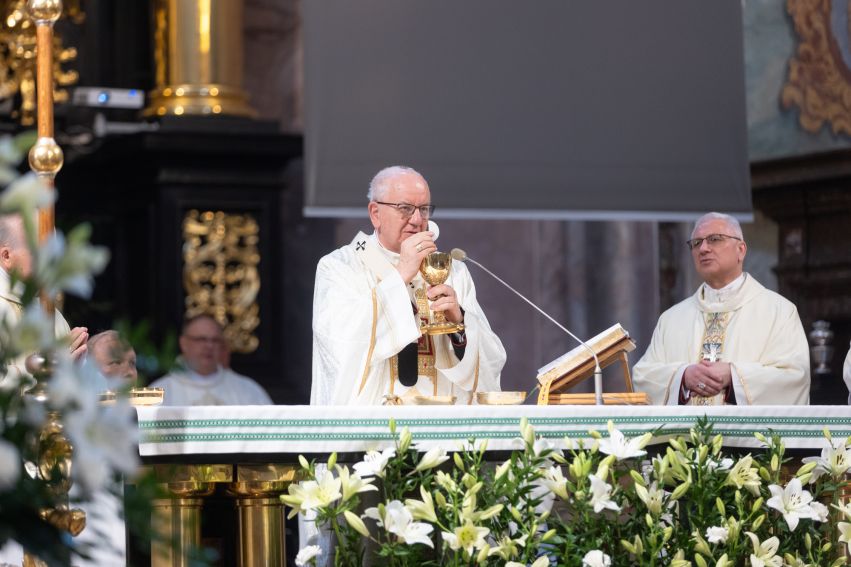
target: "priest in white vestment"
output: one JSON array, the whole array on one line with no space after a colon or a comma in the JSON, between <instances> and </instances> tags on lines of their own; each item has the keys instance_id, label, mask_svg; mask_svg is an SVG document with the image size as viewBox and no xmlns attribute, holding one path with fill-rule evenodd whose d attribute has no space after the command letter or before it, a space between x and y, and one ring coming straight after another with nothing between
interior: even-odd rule
<instances>
[{"instance_id":1,"label":"priest in white vestment","mask_svg":"<svg viewBox=\"0 0 851 567\"><path fill-rule=\"evenodd\" d=\"M314 299L313 334L313 373L311 405L374 405L398 398L404 399L414 396L455 396L457 404L474 403L476 391L496 391L500 389L500 373L506 359L505 351L477 301L474 285L466 266L459 262L452 262L450 274L444 285L427 286L418 270L424 258L436 250L434 230L430 230L428 220L433 209L428 185L422 176L410 168L393 166L379 172L370 185L368 211L374 234L360 233L348 244L321 258L317 268ZM442 311L448 321L464 324L464 332L444 335L421 335L420 324L429 320L429 312Z\"/></svg>"},{"instance_id":2,"label":"priest in white vestment","mask_svg":"<svg viewBox=\"0 0 851 567\"><path fill-rule=\"evenodd\" d=\"M164 388L163 405L172 406L238 405L271 405L272 401L266 391L252 379L220 366L221 352L225 339L222 328L215 319L207 315L199 315L188 320L184 325L179 341L181 353L180 361L183 367L151 383L150 388Z\"/></svg>"},{"instance_id":3,"label":"priest in white vestment","mask_svg":"<svg viewBox=\"0 0 851 567\"><path fill-rule=\"evenodd\" d=\"M805 333L795 306L783 297L765 288L742 268L747 249L738 220L727 215L711 212L698 220L688 242L698 274L705 281L693 296L677 304L662 314L654 331L650 346L633 369L635 390L646 392L653 404L688 405L753 404L793 405L809 403L810 377L809 349Z\"/></svg>"}]
</instances>

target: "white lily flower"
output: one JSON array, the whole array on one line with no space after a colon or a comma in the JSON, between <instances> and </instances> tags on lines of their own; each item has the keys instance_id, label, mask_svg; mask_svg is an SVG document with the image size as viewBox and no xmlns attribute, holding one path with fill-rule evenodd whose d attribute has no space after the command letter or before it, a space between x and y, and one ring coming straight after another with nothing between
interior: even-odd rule
<instances>
[{"instance_id":1,"label":"white lily flower","mask_svg":"<svg viewBox=\"0 0 851 567\"><path fill-rule=\"evenodd\" d=\"M646 488L636 483L634 486L636 493L642 501L647 507L649 513L654 517L659 517L663 510L664 497L667 493L665 490L658 488L657 482L653 481L650 486Z\"/></svg>"},{"instance_id":2,"label":"white lily flower","mask_svg":"<svg viewBox=\"0 0 851 567\"><path fill-rule=\"evenodd\" d=\"M6 490L16 485L20 477L21 471L21 456L16 446L8 441L0 438L0 491Z\"/></svg>"},{"instance_id":3,"label":"white lily flower","mask_svg":"<svg viewBox=\"0 0 851 567\"><path fill-rule=\"evenodd\" d=\"M430 493L421 484L420 491L423 501L411 499L406 499L405 503L405 507L409 509L416 520L426 520L432 523L437 523L437 518L433 500Z\"/></svg>"},{"instance_id":4,"label":"white lily flower","mask_svg":"<svg viewBox=\"0 0 851 567\"><path fill-rule=\"evenodd\" d=\"M817 466L812 472L811 483L816 481L823 474L829 474L835 480L842 479L851 469L851 452L846 446L844 441L837 441L835 445L826 439L826 447L823 447L820 457L807 457L803 458L803 463L816 462Z\"/></svg>"},{"instance_id":5,"label":"white lily flower","mask_svg":"<svg viewBox=\"0 0 851 567\"><path fill-rule=\"evenodd\" d=\"M740 489L744 487L755 496L758 496L761 482L757 468L752 466L753 460L750 454L738 460L728 474L724 484L729 485L733 485Z\"/></svg>"},{"instance_id":6,"label":"white lily flower","mask_svg":"<svg viewBox=\"0 0 851 567\"><path fill-rule=\"evenodd\" d=\"M34 302L25 309L19 323L13 328L8 330L9 336L9 341L4 343L11 346L11 351L18 353L27 353L51 350L57 343L53 318L48 318L39 302Z\"/></svg>"},{"instance_id":7,"label":"white lily flower","mask_svg":"<svg viewBox=\"0 0 851 567\"><path fill-rule=\"evenodd\" d=\"M610 436L599 440L599 451L608 455L614 455L618 461L645 455L647 453L643 449L652 438L651 433L646 433L639 437L627 440L621 431L615 428L611 422L609 422L609 428Z\"/></svg>"},{"instance_id":8,"label":"white lily flower","mask_svg":"<svg viewBox=\"0 0 851 567\"><path fill-rule=\"evenodd\" d=\"M322 551L320 547L315 545L308 545L299 551L295 559L296 566L300 567L304 567L312 563L315 564L315 559L321 555Z\"/></svg>"},{"instance_id":9,"label":"white lily flower","mask_svg":"<svg viewBox=\"0 0 851 567\"><path fill-rule=\"evenodd\" d=\"M778 510L783 516L787 523L791 531L794 531L798 524L800 518L814 518L814 513L810 505L813 499L811 494L807 491L802 489L800 479L794 477L784 489L778 485L771 485L768 487L773 497L768 499L766 503L768 507Z\"/></svg>"},{"instance_id":10,"label":"white lily flower","mask_svg":"<svg viewBox=\"0 0 851 567\"><path fill-rule=\"evenodd\" d=\"M462 526L457 527L451 532L442 532L442 536L445 541L454 552L462 548L468 556L472 556L474 550L482 549L487 543L485 538L491 531L487 528L475 526L471 521L467 520Z\"/></svg>"},{"instance_id":11,"label":"white lily flower","mask_svg":"<svg viewBox=\"0 0 851 567\"><path fill-rule=\"evenodd\" d=\"M335 478L331 471L327 470L317 471L317 479L302 482L297 484L293 483L288 487L289 494L281 496L282 501L293 508L291 515L305 511L313 510L329 505L342 497L341 488L342 483L339 478Z\"/></svg>"},{"instance_id":12,"label":"white lily flower","mask_svg":"<svg viewBox=\"0 0 851 567\"><path fill-rule=\"evenodd\" d=\"M54 294L64 291L86 299L90 296L93 285L93 275L101 272L108 262L110 252L105 248L88 244L90 229L83 224L71 231L66 239L60 232L54 232L37 252L35 262L35 276L42 289L48 293Z\"/></svg>"},{"instance_id":13,"label":"white lily flower","mask_svg":"<svg viewBox=\"0 0 851 567\"><path fill-rule=\"evenodd\" d=\"M365 478L376 476L380 478L384 478L384 471L386 466L390 459L396 455L395 447L390 447L382 451L368 451L364 456L363 460L353 465L353 469L360 477Z\"/></svg>"},{"instance_id":14,"label":"white lily flower","mask_svg":"<svg viewBox=\"0 0 851 567\"><path fill-rule=\"evenodd\" d=\"M51 205L55 199L55 192L50 189L43 180L33 173L28 173L22 176L16 177L0 195L0 210L3 214L18 213L30 215L37 209Z\"/></svg>"},{"instance_id":15,"label":"white lily flower","mask_svg":"<svg viewBox=\"0 0 851 567\"><path fill-rule=\"evenodd\" d=\"M716 543L725 544L729 536L729 528L725 527L715 526L707 528L705 535L706 539L711 543L715 544Z\"/></svg>"},{"instance_id":16,"label":"white lily flower","mask_svg":"<svg viewBox=\"0 0 851 567\"><path fill-rule=\"evenodd\" d=\"M609 484L592 473L589 477L591 484L591 492L590 497L595 513L599 513L604 509L608 509L616 511L620 510L619 505L610 499L612 488Z\"/></svg>"},{"instance_id":17,"label":"white lily flower","mask_svg":"<svg viewBox=\"0 0 851 567\"><path fill-rule=\"evenodd\" d=\"M425 453L414 470L418 472L434 468L449 459L444 449L438 446L434 446Z\"/></svg>"},{"instance_id":18,"label":"white lily flower","mask_svg":"<svg viewBox=\"0 0 851 567\"><path fill-rule=\"evenodd\" d=\"M814 501L810 503L810 507L813 511L813 515L812 519L816 521L823 523L829 521L829 511L828 507L818 501Z\"/></svg>"},{"instance_id":19,"label":"white lily flower","mask_svg":"<svg viewBox=\"0 0 851 567\"><path fill-rule=\"evenodd\" d=\"M563 455L562 451L556 447L556 445L551 441L547 439L543 438L537 438L533 444L533 454L536 456L540 456L543 451L548 450L550 455L555 454Z\"/></svg>"},{"instance_id":20,"label":"white lily flower","mask_svg":"<svg viewBox=\"0 0 851 567\"><path fill-rule=\"evenodd\" d=\"M845 522L838 522L837 526L840 532L840 536L838 539L839 542L844 543L850 547L851 547L851 523Z\"/></svg>"},{"instance_id":21,"label":"white lily flower","mask_svg":"<svg viewBox=\"0 0 851 567\"><path fill-rule=\"evenodd\" d=\"M609 567L612 565L611 558L600 550L592 550L585 554L583 558L583 567Z\"/></svg>"},{"instance_id":22,"label":"white lily flower","mask_svg":"<svg viewBox=\"0 0 851 567\"><path fill-rule=\"evenodd\" d=\"M411 511L398 500L393 500L384 506L384 517L380 515L378 508L374 507L367 509L364 515L369 518L373 519L389 533L396 535L400 542L411 544L421 543L433 548L433 543L428 535L433 531L433 525L423 522L415 522Z\"/></svg>"},{"instance_id":23,"label":"white lily flower","mask_svg":"<svg viewBox=\"0 0 851 567\"><path fill-rule=\"evenodd\" d=\"M550 491L563 500L568 500L567 488L566 484L567 480L564 476L560 466L553 466L548 469L544 470L541 482Z\"/></svg>"},{"instance_id":24,"label":"white lily flower","mask_svg":"<svg viewBox=\"0 0 851 567\"><path fill-rule=\"evenodd\" d=\"M377 487L371 484L371 479L362 479L358 474L351 475L347 466L338 466L339 479L341 483L342 497L343 501L347 501L356 494L368 491L378 491Z\"/></svg>"},{"instance_id":25,"label":"white lily flower","mask_svg":"<svg viewBox=\"0 0 851 567\"><path fill-rule=\"evenodd\" d=\"M751 532L745 532L751 540L755 551L750 555L751 567L782 567L783 563L782 557L776 555L779 545L779 539L775 536L769 538L763 542L759 541L758 536Z\"/></svg>"}]
</instances>

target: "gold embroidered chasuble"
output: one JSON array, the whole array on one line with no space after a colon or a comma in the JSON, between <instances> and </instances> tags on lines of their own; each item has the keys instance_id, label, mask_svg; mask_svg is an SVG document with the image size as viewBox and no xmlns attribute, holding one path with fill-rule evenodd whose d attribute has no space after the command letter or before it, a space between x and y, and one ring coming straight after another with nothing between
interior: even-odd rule
<instances>
[{"instance_id":1,"label":"gold embroidered chasuble","mask_svg":"<svg viewBox=\"0 0 851 567\"><path fill-rule=\"evenodd\" d=\"M702 287L692 296L672 307L660 317L647 350L632 371L636 390L646 392L654 404L678 404L682 375L685 368L711 354L712 344L719 345L721 361L730 363L733 374L732 386L737 404L765 404L788 405L809 403L810 372L808 343L794 304L764 287L746 273L743 284L720 304L707 302ZM723 341L704 341L709 335L706 314L726 313Z\"/></svg>"}]
</instances>

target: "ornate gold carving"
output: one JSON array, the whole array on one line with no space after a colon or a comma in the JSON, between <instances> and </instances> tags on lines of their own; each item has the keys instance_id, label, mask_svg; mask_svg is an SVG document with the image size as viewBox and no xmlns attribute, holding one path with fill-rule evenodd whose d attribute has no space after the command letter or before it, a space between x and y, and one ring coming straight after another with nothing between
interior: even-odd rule
<instances>
[{"instance_id":1,"label":"ornate gold carving","mask_svg":"<svg viewBox=\"0 0 851 567\"><path fill-rule=\"evenodd\" d=\"M259 308L256 301L260 285L258 269L260 257L257 247L259 236L259 225L251 214L229 214L222 211L205 211L191 210L186 215L183 222L184 258L183 278L186 295L186 318L202 314L210 314L222 325L231 348L234 352L249 353L257 349L260 340L253 334L259 323Z\"/></svg>"},{"instance_id":2,"label":"ornate gold carving","mask_svg":"<svg viewBox=\"0 0 851 567\"><path fill-rule=\"evenodd\" d=\"M20 107L14 114L21 124L27 126L34 124L36 103L35 77L36 59L36 27L26 13L27 0L7 0L0 3L0 73L0 99L6 99L20 93L21 98ZM55 86L53 95L55 103L68 101L68 92L64 87L77 83L78 73L74 70L62 70L63 65L77 58L77 49L63 47L62 40L54 34L53 73ZM63 17L68 18L75 23L81 23L84 17L79 0L64 0Z\"/></svg>"},{"instance_id":3,"label":"ornate gold carving","mask_svg":"<svg viewBox=\"0 0 851 567\"><path fill-rule=\"evenodd\" d=\"M781 102L785 109L796 106L800 109L799 122L802 128L809 132L815 133L828 121L834 134L844 133L851 136L851 70L843 57L842 49L831 28L831 16L834 2L830 0L787 0L787 10L793 20L799 43L796 56L790 59L788 80L781 92ZM846 27L846 39L851 36Z\"/></svg>"}]
</instances>

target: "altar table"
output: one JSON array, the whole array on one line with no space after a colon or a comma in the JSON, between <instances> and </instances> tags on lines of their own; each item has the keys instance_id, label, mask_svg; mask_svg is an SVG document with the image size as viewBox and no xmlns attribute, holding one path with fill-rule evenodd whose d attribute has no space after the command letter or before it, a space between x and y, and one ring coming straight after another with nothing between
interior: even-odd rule
<instances>
[{"instance_id":1,"label":"altar table","mask_svg":"<svg viewBox=\"0 0 851 567\"><path fill-rule=\"evenodd\" d=\"M278 497L296 477L298 454L326 458L330 452L340 453L340 461L351 461L367 450L384 448L394 444L388 421L395 420L398 433L404 426L410 429L415 447L422 450L438 445L451 452L471 439L488 441L488 451L506 451L524 448L520 436L520 419L526 417L539 436L556 441L566 438L590 440L589 429L606 435L609 420L629 438L657 430L653 443L660 444L679 434L685 434L704 415L727 446L747 450L761 447L753 433L779 433L788 448L817 454L825 444L823 431L827 429L836 440L851 436L851 409L847 406L536 406L464 406L229 406L207 407L137 407L142 461L153 468L170 497L156 501L153 525L179 544L152 550L152 566L188 565L189 550L201 544L201 511L215 493L233 499L237 525L235 563L243 567L285 566L284 508Z\"/></svg>"}]
</instances>

